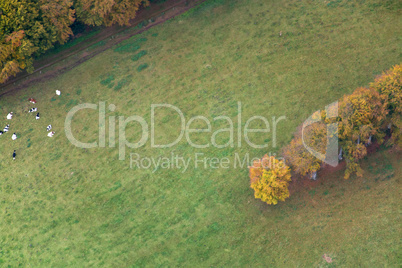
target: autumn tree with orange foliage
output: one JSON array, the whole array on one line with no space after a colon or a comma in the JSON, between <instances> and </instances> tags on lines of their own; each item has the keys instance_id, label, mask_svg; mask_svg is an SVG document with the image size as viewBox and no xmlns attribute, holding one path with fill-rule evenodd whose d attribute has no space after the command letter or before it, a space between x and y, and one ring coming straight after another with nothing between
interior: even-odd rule
<instances>
[{"instance_id":1,"label":"autumn tree with orange foliage","mask_svg":"<svg viewBox=\"0 0 402 268\"><path fill-rule=\"evenodd\" d=\"M367 153L366 146L370 144L373 137L374 137L381 143L384 137L384 133L381 129L387 114L384 104L379 93L372 88L357 88L351 95L347 95L342 98L339 104L339 135L339 142L344 152L344 156L347 163L347 168L345 172L345 179L349 178L351 174L355 173L359 176L362 176L362 169L358 163Z\"/></svg>"},{"instance_id":2,"label":"autumn tree with orange foliage","mask_svg":"<svg viewBox=\"0 0 402 268\"><path fill-rule=\"evenodd\" d=\"M321 122L317 122L305 128L304 130L297 133L291 143L283 149L283 153L286 160L292 167L293 171L303 176L307 175L308 173L310 177L315 176L316 172L321 168L322 160L325 159L325 153L327 141L327 134L326 125ZM312 154L307 148L310 148L321 155L319 158ZM318 113L312 116L320 116Z\"/></svg>"},{"instance_id":3,"label":"autumn tree with orange foliage","mask_svg":"<svg viewBox=\"0 0 402 268\"><path fill-rule=\"evenodd\" d=\"M69 37L73 35L70 25L75 21L75 10L72 9L73 1L69 0L40 0L39 3L40 10L42 11L42 18L47 24L51 25L50 30L52 33L52 39L50 39L51 47L56 41L62 44L67 41Z\"/></svg>"},{"instance_id":4,"label":"autumn tree with orange foliage","mask_svg":"<svg viewBox=\"0 0 402 268\"><path fill-rule=\"evenodd\" d=\"M104 25L109 26L113 24L128 25L130 19L134 18L139 8L149 4L149 0L0 0L0 85L25 68L28 72L33 71L33 57L38 56L54 46L56 43L63 44L73 35L71 25L77 20L88 25Z\"/></svg>"},{"instance_id":5,"label":"autumn tree with orange foliage","mask_svg":"<svg viewBox=\"0 0 402 268\"><path fill-rule=\"evenodd\" d=\"M352 94L344 96L337 105L330 105L323 111L314 113L305 123L306 127L303 125L302 131L298 132L292 140L290 144L282 150L286 160L295 172L302 175L313 174L319 170L325 157L328 142L333 139L337 139L347 163L345 174L345 180L355 173L360 177L364 173L358 161L367 155L367 147L371 144L373 137L379 144L383 143L386 131L391 130L391 136L390 141L391 145L402 146L402 65L397 65L379 77L367 88L357 88ZM289 196L288 185L291 180L290 168L284 164L284 160L279 160L274 157L265 155L261 160L255 161L249 171L251 186L255 192L255 197L269 204L276 204L280 201L284 201ZM328 127L328 125L337 126L337 131L328 132Z\"/></svg>"},{"instance_id":6,"label":"autumn tree with orange foliage","mask_svg":"<svg viewBox=\"0 0 402 268\"><path fill-rule=\"evenodd\" d=\"M283 149L284 156L295 172L302 175L314 174L319 170L327 152L327 144L330 140L337 139L341 148L340 159L342 152L347 164L344 178L348 179L354 173L362 177L363 171L358 161L367 155L367 148L371 143L374 137L379 144L383 143L386 131L391 130L390 145L402 146L402 65L397 65L379 77L367 88L357 88L352 94L344 96L337 105L330 105L323 111L314 113L304 124L302 130L297 133L289 145ZM254 196L269 204L276 204L280 201L284 201L289 196L288 185L291 180L290 169L283 160L279 160L274 157L265 155L262 159L255 161L249 169L249 174L251 185L255 192ZM337 126L337 130L328 132L328 126Z\"/></svg>"},{"instance_id":7,"label":"autumn tree with orange foliage","mask_svg":"<svg viewBox=\"0 0 402 268\"><path fill-rule=\"evenodd\" d=\"M88 25L97 26L104 25L109 26L113 24L125 25L129 25L129 20L134 18L137 12L141 6L146 6L150 5L148 0L80 0L75 0L75 6L77 14L77 19L82 22Z\"/></svg>"},{"instance_id":8,"label":"autumn tree with orange foliage","mask_svg":"<svg viewBox=\"0 0 402 268\"><path fill-rule=\"evenodd\" d=\"M272 156L265 155L263 158L253 163L253 166L249 167L249 172L251 187L255 192L254 197L260 199L268 204L276 204L280 201L284 201L289 195L288 185L291 180L290 170L283 160L279 160Z\"/></svg>"},{"instance_id":9,"label":"autumn tree with orange foliage","mask_svg":"<svg viewBox=\"0 0 402 268\"><path fill-rule=\"evenodd\" d=\"M25 34L23 30L7 35L4 39L0 44L0 68L1 66L0 75L0 83L6 81L8 77L14 75L18 73L20 69L23 69L32 62L29 58L30 54L34 51L34 49L31 43L23 39Z\"/></svg>"},{"instance_id":10,"label":"autumn tree with orange foliage","mask_svg":"<svg viewBox=\"0 0 402 268\"><path fill-rule=\"evenodd\" d=\"M67 41L72 32L70 26L74 21L74 10L71 9L73 2L69 0L41 0L37 1L29 0L6 0L0 2L0 83L5 82L9 77L13 76L21 70L26 69L32 71L33 56L41 54L53 46L55 42L63 43Z\"/></svg>"},{"instance_id":11,"label":"autumn tree with orange foliage","mask_svg":"<svg viewBox=\"0 0 402 268\"><path fill-rule=\"evenodd\" d=\"M391 137L389 141L390 145L396 145L402 148L402 80L402 65L396 65L391 69L383 74L372 83L370 87L379 92L381 96L388 113L386 118L385 123L384 129L391 129Z\"/></svg>"}]
</instances>

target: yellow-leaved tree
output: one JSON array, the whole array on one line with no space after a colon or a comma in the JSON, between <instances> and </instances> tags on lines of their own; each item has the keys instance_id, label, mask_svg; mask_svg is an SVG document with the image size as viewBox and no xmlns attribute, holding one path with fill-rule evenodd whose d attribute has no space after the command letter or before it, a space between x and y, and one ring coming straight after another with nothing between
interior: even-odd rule
<instances>
[{"instance_id":1,"label":"yellow-leaved tree","mask_svg":"<svg viewBox=\"0 0 402 268\"><path fill-rule=\"evenodd\" d=\"M11 76L15 75L22 69L29 68L32 64L32 60L31 55L35 50L33 44L28 40L24 38L25 34L24 30L21 30L5 36L3 40L0 40L0 83L4 82Z\"/></svg>"},{"instance_id":2,"label":"yellow-leaved tree","mask_svg":"<svg viewBox=\"0 0 402 268\"><path fill-rule=\"evenodd\" d=\"M345 172L345 179L349 178L351 174L355 173L359 176L362 176L362 170L358 163L367 153L366 146L370 144L373 137L374 137L381 143L384 137L384 133L381 129L387 114L387 111L381 99L380 93L372 88L357 88L351 95L347 95L342 98L339 104L339 124L338 128L339 132L339 142L344 152L344 157L347 163L347 168Z\"/></svg>"},{"instance_id":3,"label":"yellow-leaved tree","mask_svg":"<svg viewBox=\"0 0 402 268\"><path fill-rule=\"evenodd\" d=\"M135 17L136 13L141 6L148 6L150 1L146 0L79 0L75 0L74 4L77 14L77 19L82 22L88 25L94 25L98 26L103 25L109 26L116 23L122 25L129 25L129 20Z\"/></svg>"},{"instance_id":4,"label":"yellow-leaved tree","mask_svg":"<svg viewBox=\"0 0 402 268\"><path fill-rule=\"evenodd\" d=\"M9 78L25 68L28 72L33 71L33 57L38 55L53 47L56 42L63 43L67 41L72 32L70 26L74 21L74 11L72 7L73 2L69 0L40 0L36 1L30 0L5 0L0 2L0 84L5 82Z\"/></svg>"},{"instance_id":5,"label":"yellow-leaved tree","mask_svg":"<svg viewBox=\"0 0 402 268\"><path fill-rule=\"evenodd\" d=\"M327 140L327 132L326 125L321 122L317 122L312 124L307 127L302 131L298 132L292 140L290 144L283 148L283 154L286 160L291 166L293 171L303 176L308 174L309 176L313 178L318 170L321 168L322 161L325 157ZM320 154L321 158L317 158L313 153L308 150L308 148ZM319 116L318 112L316 116Z\"/></svg>"},{"instance_id":6,"label":"yellow-leaved tree","mask_svg":"<svg viewBox=\"0 0 402 268\"><path fill-rule=\"evenodd\" d=\"M401 148L402 144L402 79L402 65L396 65L388 71L375 80L376 81L369 86L376 90L380 93L388 113L384 125L383 129L390 129L391 133L391 137L389 141L391 145L397 145Z\"/></svg>"},{"instance_id":7,"label":"yellow-leaved tree","mask_svg":"<svg viewBox=\"0 0 402 268\"><path fill-rule=\"evenodd\" d=\"M133 19L140 7L149 5L149 0L0 0L0 85L25 68L28 72L33 71L33 58L43 53L54 46L57 43L62 44L69 40L73 33L71 27L75 21L89 25L104 25L109 26L113 24L128 25L130 19Z\"/></svg>"},{"instance_id":8,"label":"yellow-leaved tree","mask_svg":"<svg viewBox=\"0 0 402 268\"><path fill-rule=\"evenodd\" d=\"M255 192L254 197L260 199L268 204L276 204L280 201L284 201L289 195L288 185L291 180L290 168L287 166L283 160L276 159L274 156L265 155L263 158L253 163L253 166L249 167L251 187Z\"/></svg>"}]
</instances>

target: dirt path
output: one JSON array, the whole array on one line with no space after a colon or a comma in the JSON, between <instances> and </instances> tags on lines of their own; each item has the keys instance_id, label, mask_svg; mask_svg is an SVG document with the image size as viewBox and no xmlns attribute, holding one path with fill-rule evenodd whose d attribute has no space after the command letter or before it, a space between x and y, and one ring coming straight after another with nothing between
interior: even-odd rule
<instances>
[{"instance_id":1,"label":"dirt path","mask_svg":"<svg viewBox=\"0 0 402 268\"><path fill-rule=\"evenodd\" d=\"M34 62L35 71L29 75L26 71L22 72L4 84L0 85L0 97L5 95L13 94L33 83L45 81L70 70L82 63L101 53L119 43L135 35L143 32L154 26L158 25L184 12L207 0L171 0L160 4L156 4L146 9L141 10L136 17L130 22L131 26L112 26L103 29L96 35L56 54ZM144 22L148 24L140 29L134 30L136 26ZM105 43L100 46L90 50L89 48L102 41Z\"/></svg>"}]
</instances>

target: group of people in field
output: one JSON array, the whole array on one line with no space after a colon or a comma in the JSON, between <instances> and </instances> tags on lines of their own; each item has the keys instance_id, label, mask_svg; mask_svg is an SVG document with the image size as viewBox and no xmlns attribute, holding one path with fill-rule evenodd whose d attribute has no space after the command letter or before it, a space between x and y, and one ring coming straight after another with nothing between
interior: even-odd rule
<instances>
[{"instance_id":1,"label":"group of people in field","mask_svg":"<svg viewBox=\"0 0 402 268\"><path fill-rule=\"evenodd\" d=\"M35 107L30 109L29 109L28 113L32 113L37 112L35 117L36 121L40 119L40 115L37 108ZM55 132L50 130L52 130L52 125L48 125L46 129L48 133L47 136L49 137L53 137L55 133ZM10 127L10 124L7 124L4 128L2 132L0 129L0 135L2 135L8 132ZM9 112L6 117L7 120L12 120L14 114L13 112ZM33 104L35 104L38 102L33 98L29 98L28 101ZM11 140L16 140L18 137L16 133L14 132L11 137L13 139ZM15 160L16 156L16 150L14 150L12 154L13 160ZM56 90L56 95L60 95L62 93L58 90Z\"/></svg>"}]
</instances>

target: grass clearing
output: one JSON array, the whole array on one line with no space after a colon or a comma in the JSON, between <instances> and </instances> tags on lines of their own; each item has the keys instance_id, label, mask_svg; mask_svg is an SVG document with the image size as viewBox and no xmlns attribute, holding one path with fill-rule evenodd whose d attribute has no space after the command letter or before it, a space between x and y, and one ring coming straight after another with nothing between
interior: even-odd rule
<instances>
[{"instance_id":1,"label":"grass clearing","mask_svg":"<svg viewBox=\"0 0 402 268\"><path fill-rule=\"evenodd\" d=\"M289 142L296 127L315 111L339 99L342 95L367 84L383 71L402 61L401 46L400 1L307 1L224 0L212 1L130 39L54 79L30 87L14 96L0 98L1 124L6 125L5 115L12 110L15 115L8 134L1 136L0 223L0 266L58 267L63 266L209 266L330 267L321 257L325 253L335 261L331 266L348 267L398 266L400 253L400 199L401 155L384 150L364 161L365 176L344 181L342 171L320 179L322 183L313 189L306 188L292 195L287 201L276 206L267 206L255 199L249 185L247 168L206 169L192 165L184 173L182 169L153 169L130 168L129 153L138 153L143 157L171 156L172 153L194 158L195 153L203 153L203 157L227 157L234 163L236 154L260 157L267 152L278 153L281 147ZM269 119L270 124L281 116L287 117L277 125L277 136L250 133L250 140L257 144L269 142L269 149L252 149L243 139L241 147L195 149L183 140L171 149L152 149L149 142L139 149L126 149L126 161L118 161L118 147L109 147L108 132L106 148L78 149L69 142L64 132L64 121L68 110L76 104L101 102L116 105L115 109L107 111L107 128L110 124L109 116L142 116L150 123L151 104L169 103L178 107L188 121L191 117L201 115L211 120L218 116L226 116L237 122L238 100L242 106L242 128L251 116L260 115ZM75 138L83 142L98 141L98 111L88 109L75 115L72 127ZM156 143L172 142L180 133L180 119L176 112L165 109L156 112ZM127 127L126 138L134 143L140 139L141 129L134 123ZM41 117L38 121L26 111L32 106L26 100L35 97ZM198 144L210 142L211 136L194 133L192 141ZM135 62L131 58L142 49L147 51L147 56ZM50 123L57 134L52 138L47 138L45 129ZM224 132L216 137L219 144L225 144L230 137ZM224 120L212 123L212 132L226 126ZM194 121L193 128L204 128L202 121ZM14 142L10 136L15 131L21 136ZM10 155L17 149L17 159L13 162ZM61 90L62 96L54 96L55 89ZM137 71L141 64L147 64L147 68Z\"/></svg>"}]
</instances>

